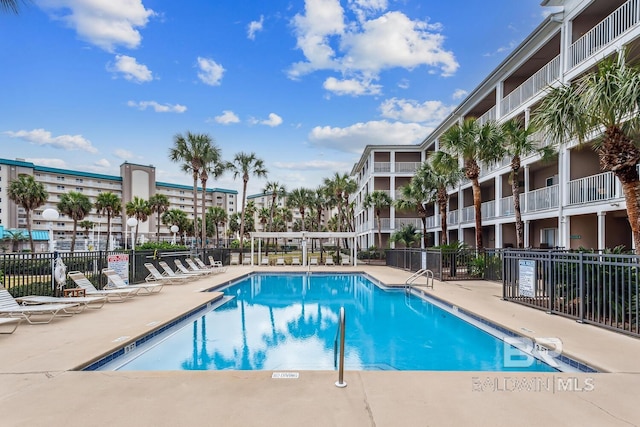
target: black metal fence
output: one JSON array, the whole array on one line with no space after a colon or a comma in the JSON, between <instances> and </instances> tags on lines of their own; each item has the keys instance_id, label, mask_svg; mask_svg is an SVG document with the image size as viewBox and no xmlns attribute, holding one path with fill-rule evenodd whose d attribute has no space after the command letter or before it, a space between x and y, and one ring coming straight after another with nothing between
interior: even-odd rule
<instances>
[{"instance_id":1,"label":"black metal fence","mask_svg":"<svg viewBox=\"0 0 640 427\"><path fill-rule=\"evenodd\" d=\"M502 281L502 262L501 249L485 249L481 251L470 249L394 249L386 251L386 265L416 272L424 266L434 272L434 277L441 281L456 280L483 280Z\"/></svg>"},{"instance_id":2,"label":"black metal fence","mask_svg":"<svg viewBox=\"0 0 640 427\"><path fill-rule=\"evenodd\" d=\"M526 305L574 319L638 336L640 332L640 312L639 308L640 288L640 257L636 255L559 251L539 251L507 250L503 252L504 268L503 291L504 299Z\"/></svg>"},{"instance_id":3,"label":"black metal fence","mask_svg":"<svg viewBox=\"0 0 640 427\"><path fill-rule=\"evenodd\" d=\"M0 254L0 285L4 287L15 297L30 295L44 295L48 296L57 294L56 287L54 283L54 265L55 255L59 255L66 266L67 271L81 271L99 289L106 285L107 279L102 273L102 269L108 267L108 260L110 255L129 254L128 274L130 283L139 283L144 281L149 273L143 264L150 262L159 267L158 263L163 260L174 266L173 260L179 259L183 262L185 258L198 256L208 265L208 255L228 265L231 249L210 249L186 251L153 250L149 251L95 251L83 252L35 253ZM75 285L68 279L65 287L75 287Z\"/></svg>"}]
</instances>

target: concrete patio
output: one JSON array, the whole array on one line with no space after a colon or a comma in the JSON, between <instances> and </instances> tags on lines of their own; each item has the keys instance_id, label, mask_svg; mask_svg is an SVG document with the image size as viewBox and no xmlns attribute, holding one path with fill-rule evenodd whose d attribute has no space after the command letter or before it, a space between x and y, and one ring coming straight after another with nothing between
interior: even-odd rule
<instances>
[{"instance_id":1,"label":"concrete patio","mask_svg":"<svg viewBox=\"0 0 640 427\"><path fill-rule=\"evenodd\" d=\"M199 292L252 271L280 271L275 267L253 267L233 266L225 272L181 285L166 286L158 295L140 296L121 304L113 303L44 325L22 324L12 335L0 335L0 413L3 426L63 425L68 426L192 426L196 425L247 426L372 426L542 425L625 426L640 425L640 410L636 408L640 374L640 340L500 300L501 288L499 284L481 281L437 283L426 292L529 337L557 337L562 340L564 353L606 372L595 374L558 373L554 374L527 373L523 374L485 372L347 371L344 376L348 386L342 389L336 387L337 373L333 371L299 371L299 379L272 379L272 371L84 372L75 370L215 297L215 293ZM356 267L334 267L331 271L363 271L389 285L402 284L411 273L386 267L360 265ZM307 271L304 267L279 267L283 271ZM327 267L314 267L312 271L329 271Z\"/></svg>"}]
</instances>

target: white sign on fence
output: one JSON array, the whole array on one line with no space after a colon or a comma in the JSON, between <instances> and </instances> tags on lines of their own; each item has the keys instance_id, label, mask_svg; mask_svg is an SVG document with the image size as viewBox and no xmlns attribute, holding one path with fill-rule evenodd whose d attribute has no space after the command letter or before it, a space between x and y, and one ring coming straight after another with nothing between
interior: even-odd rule
<instances>
[{"instance_id":1,"label":"white sign on fence","mask_svg":"<svg viewBox=\"0 0 640 427\"><path fill-rule=\"evenodd\" d=\"M112 254L107 257L108 267L113 270L124 280L126 284L129 284L129 254Z\"/></svg>"},{"instance_id":2,"label":"white sign on fence","mask_svg":"<svg viewBox=\"0 0 640 427\"><path fill-rule=\"evenodd\" d=\"M518 263L519 267L518 290L519 296L531 297L535 296L536 268L536 260L519 260Z\"/></svg>"}]
</instances>

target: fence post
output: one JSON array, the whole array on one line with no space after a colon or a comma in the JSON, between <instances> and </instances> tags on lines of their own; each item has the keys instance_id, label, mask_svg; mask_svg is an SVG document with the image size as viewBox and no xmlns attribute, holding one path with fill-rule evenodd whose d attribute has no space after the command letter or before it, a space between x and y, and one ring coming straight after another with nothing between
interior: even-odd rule
<instances>
[{"instance_id":1,"label":"fence post","mask_svg":"<svg viewBox=\"0 0 640 427\"><path fill-rule=\"evenodd\" d=\"M585 293L584 295L585 288L584 284L585 279L584 274L584 253L580 251L579 256L579 272L578 276L579 282L579 317L577 322L584 323L584 311Z\"/></svg>"},{"instance_id":2,"label":"fence post","mask_svg":"<svg viewBox=\"0 0 640 427\"><path fill-rule=\"evenodd\" d=\"M549 314L553 314L555 310L555 280L553 280L554 260L553 251L548 251L548 266L547 277L545 278L546 286L548 286L549 302L549 308L547 312Z\"/></svg>"}]
</instances>

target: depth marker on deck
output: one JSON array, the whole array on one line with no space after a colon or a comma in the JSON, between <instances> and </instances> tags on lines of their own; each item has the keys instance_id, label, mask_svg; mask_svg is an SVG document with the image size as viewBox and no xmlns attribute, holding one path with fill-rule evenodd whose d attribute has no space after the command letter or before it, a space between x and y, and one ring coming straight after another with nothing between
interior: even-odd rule
<instances>
[{"instance_id":1,"label":"depth marker on deck","mask_svg":"<svg viewBox=\"0 0 640 427\"><path fill-rule=\"evenodd\" d=\"M273 372L272 375L272 379L298 379L299 377L299 373L297 372Z\"/></svg>"}]
</instances>

